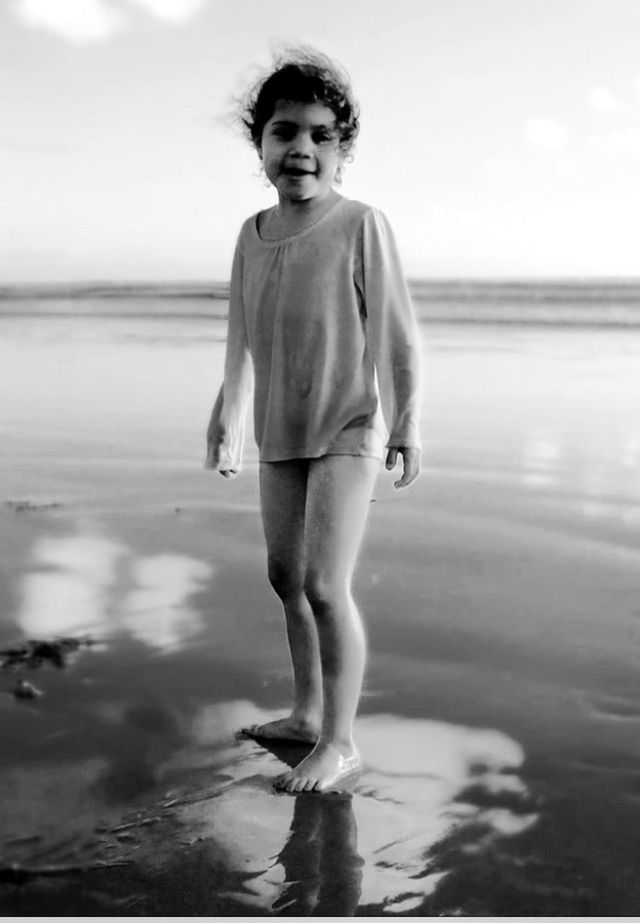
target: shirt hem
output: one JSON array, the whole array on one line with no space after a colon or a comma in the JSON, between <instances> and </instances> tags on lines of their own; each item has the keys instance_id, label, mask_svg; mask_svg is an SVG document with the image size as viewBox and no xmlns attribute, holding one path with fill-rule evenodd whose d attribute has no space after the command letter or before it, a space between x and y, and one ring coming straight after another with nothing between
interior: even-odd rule
<instances>
[{"instance_id":1,"label":"shirt hem","mask_svg":"<svg viewBox=\"0 0 640 923\"><path fill-rule=\"evenodd\" d=\"M337 456L368 457L383 461L384 454L376 450L362 451L351 450L336 448L330 448L321 451L293 450L284 454L278 453L276 458L271 452L268 457L261 455L259 459L261 463L274 463L282 461L289 461L309 459L316 459L328 456Z\"/></svg>"}]
</instances>

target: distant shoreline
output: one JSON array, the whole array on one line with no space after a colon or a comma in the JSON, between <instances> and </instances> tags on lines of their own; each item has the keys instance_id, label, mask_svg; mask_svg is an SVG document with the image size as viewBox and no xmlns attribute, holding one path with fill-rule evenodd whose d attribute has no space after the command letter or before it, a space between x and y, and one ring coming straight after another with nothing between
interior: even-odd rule
<instances>
[{"instance_id":1,"label":"distant shoreline","mask_svg":"<svg viewBox=\"0 0 640 923\"><path fill-rule=\"evenodd\" d=\"M427 323L610 327L640 329L640 279L564 279L409 279L409 285L419 322ZM228 312L229 283L218 281L156 283L148 282L130 282L112 283L98 281L61 284L0 285L0 318L111 317L158 320L179 319L225 320Z\"/></svg>"},{"instance_id":2,"label":"distant shoreline","mask_svg":"<svg viewBox=\"0 0 640 923\"><path fill-rule=\"evenodd\" d=\"M616 301L637 301L640 307L640 278L570 277L544 278L444 278L409 278L408 283L413 297L421 301L483 301L487 300L565 301L569 298L585 299L591 302L615 295ZM166 298L226 300L229 296L229 281L113 282L97 280L84 282L57 282L0 284L0 300L43 299L124 298Z\"/></svg>"},{"instance_id":3,"label":"distant shoreline","mask_svg":"<svg viewBox=\"0 0 640 923\"><path fill-rule=\"evenodd\" d=\"M229 295L229 282L223 282L110 282L97 281L91 282L0 284L0 299L25 299L32 298L45 299L120 298L126 297L145 298L188 298L227 299Z\"/></svg>"}]
</instances>

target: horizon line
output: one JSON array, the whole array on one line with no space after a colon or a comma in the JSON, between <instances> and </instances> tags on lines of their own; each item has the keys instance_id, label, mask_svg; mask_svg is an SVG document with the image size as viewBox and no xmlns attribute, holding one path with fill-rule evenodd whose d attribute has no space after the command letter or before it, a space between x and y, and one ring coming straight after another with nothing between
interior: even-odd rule
<instances>
[{"instance_id":1,"label":"horizon line","mask_svg":"<svg viewBox=\"0 0 640 923\"><path fill-rule=\"evenodd\" d=\"M201 289L205 292L212 289L229 289L230 279L187 279L183 278L167 279L139 278L129 279L125 278L117 279L89 278L85 279L21 281L0 281L0 297L9 292L29 290L67 290L96 287L109 289L126 288L168 288ZM452 275L406 276L408 286L445 284L449 285L536 284L597 284L640 285L640 275L577 275L573 274L541 275L511 275L504 274L487 276L469 275Z\"/></svg>"}]
</instances>

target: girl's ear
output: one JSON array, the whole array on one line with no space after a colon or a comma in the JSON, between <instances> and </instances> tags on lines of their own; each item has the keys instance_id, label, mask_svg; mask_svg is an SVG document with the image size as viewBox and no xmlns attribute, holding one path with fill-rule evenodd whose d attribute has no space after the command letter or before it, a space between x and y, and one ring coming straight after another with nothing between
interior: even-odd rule
<instances>
[{"instance_id":1,"label":"girl's ear","mask_svg":"<svg viewBox=\"0 0 640 923\"><path fill-rule=\"evenodd\" d=\"M262 181L263 186L266 188L270 188L272 184L271 183L267 176L264 168L264 164L261 156L259 156L259 166L257 174L258 178Z\"/></svg>"}]
</instances>

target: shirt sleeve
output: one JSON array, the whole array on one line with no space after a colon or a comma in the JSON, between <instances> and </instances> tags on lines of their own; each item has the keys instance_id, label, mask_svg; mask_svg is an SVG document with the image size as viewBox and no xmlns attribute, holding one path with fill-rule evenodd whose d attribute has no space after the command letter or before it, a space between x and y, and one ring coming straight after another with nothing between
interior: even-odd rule
<instances>
[{"instance_id":1,"label":"shirt sleeve","mask_svg":"<svg viewBox=\"0 0 640 923\"><path fill-rule=\"evenodd\" d=\"M230 288L229 312L221 412L221 420L223 436L219 452L218 470L237 471L241 469L244 444L247 410L253 387L253 368L248 343L245 310L242 291L243 257L240 240L236 247L233 261Z\"/></svg>"},{"instance_id":2,"label":"shirt sleeve","mask_svg":"<svg viewBox=\"0 0 640 923\"><path fill-rule=\"evenodd\" d=\"M421 448L419 420L422 385L420 335L407 284L403 274L394 235L386 217L379 210L371 209L365 216L363 224L363 264L364 302L373 354L383 415L389 432L388 447Z\"/></svg>"}]
</instances>

